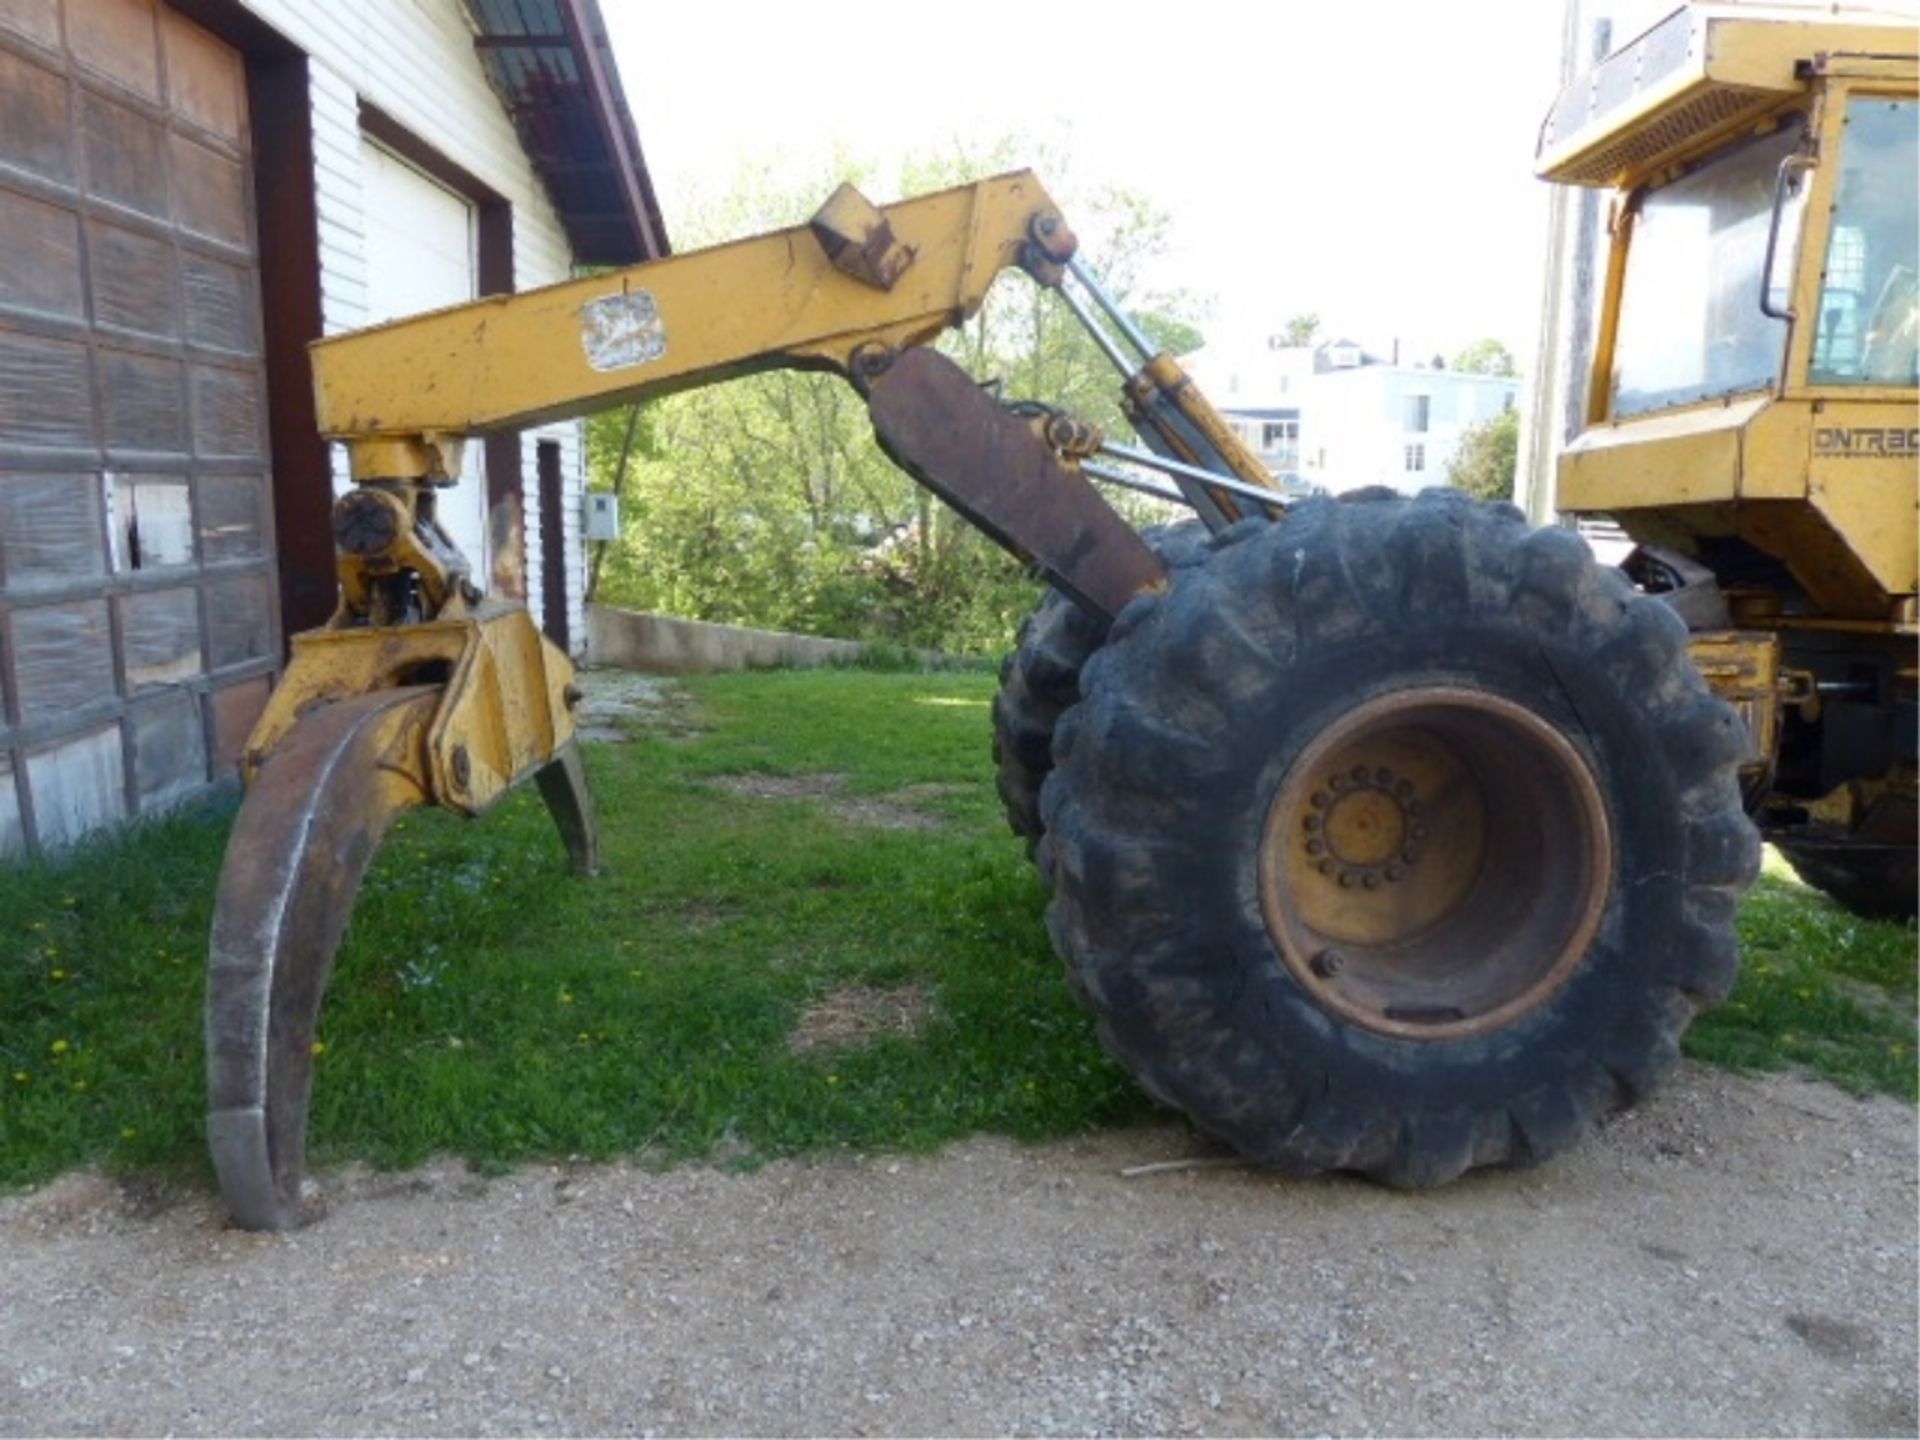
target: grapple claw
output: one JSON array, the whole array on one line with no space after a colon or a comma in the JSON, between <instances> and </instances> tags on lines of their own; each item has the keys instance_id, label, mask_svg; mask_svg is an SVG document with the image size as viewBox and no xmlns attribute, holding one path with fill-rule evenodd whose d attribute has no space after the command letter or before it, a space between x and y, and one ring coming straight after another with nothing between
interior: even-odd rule
<instances>
[{"instance_id":1,"label":"grapple claw","mask_svg":"<svg viewBox=\"0 0 1920 1440\"><path fill-rule=\"evenodd\" d=\"M552 760L535 773L540 793L559 829L576 873L585 876L597 875L601 870L599 831L577 744L570 742L563 746Z\"/></svg>"},{"instance_id":2,"label":"grapple claw","mask_svg":"<svg viewBox=\"0 0 1920 1440\"><path fill-rule=\"evenodd\" d=\"M305 715L260 769L237 818L226 855L213 921L205 1014L210 1146L221 1189L234 1223L246 1229L283 1229L301 1224L307 1116L312 1087L313 1045L320 1005L361 879L386 830L400 813L431 801L426 738L442 694L439 686L389 689L325 705Z\"/></svg>"}]
</instances>

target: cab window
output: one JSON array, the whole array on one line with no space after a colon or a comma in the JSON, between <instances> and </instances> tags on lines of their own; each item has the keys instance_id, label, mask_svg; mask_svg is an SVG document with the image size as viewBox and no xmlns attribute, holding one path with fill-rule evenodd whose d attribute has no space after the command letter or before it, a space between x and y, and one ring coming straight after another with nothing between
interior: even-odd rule
<instances>
[{"instance_id":1,"label":"cab window","mask_svg":"<svg viewBox=\"0 0 1920 1440\"><path fill-rule=\"evenodd\" d=\"M1920 216L1920 102L1854 95L1847 109L1810 377L1815 384L1915 385L1920 382Z\"/></svg>"},{"instance_id":2,"label":"cab window","mask_svg":"<svg viewBox=\"0 0 1920 1440\"><path fill-rule=\"evenodd\" d=\"M1612 378L1612 414L1623 417L1772 386L1779 378L1787 324L1763 313L1758 299L1780 163L1799 147L1805 130L1798 118L1775 132L1719 154L1677 180L1643 195L1630 231ZM1791 192L1782 214L1780 245L1791 255L1802 206L1800 192Z\"/></svg>"}]
</instances>

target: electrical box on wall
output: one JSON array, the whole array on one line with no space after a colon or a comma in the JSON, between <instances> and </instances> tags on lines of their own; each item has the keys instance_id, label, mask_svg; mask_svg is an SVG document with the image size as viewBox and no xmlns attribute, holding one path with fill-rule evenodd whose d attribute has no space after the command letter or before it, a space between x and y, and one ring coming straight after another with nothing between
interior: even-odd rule
<instances>
[{"instance_id":1,"label":"electrical box on wall","mask_svg":"<svg viewBox=\"0 0 1920 1440\"><path fill-rule=\"evenodd\" d=\"M605 542L618 540L620 534L617 496L609 492L586 492L585 497L585 538L589 541Z\"/></svg>"}]
</instances>

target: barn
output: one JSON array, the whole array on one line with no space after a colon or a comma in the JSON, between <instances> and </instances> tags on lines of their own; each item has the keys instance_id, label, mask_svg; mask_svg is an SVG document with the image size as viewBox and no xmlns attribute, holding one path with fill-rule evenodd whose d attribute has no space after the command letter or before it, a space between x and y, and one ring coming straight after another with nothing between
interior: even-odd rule
<instances>
[{"instance_id":1,"label":"barn","mask_svg":"<svg viewBox=\"0 0 1920 1440\"><path fill-rule=\"evenodd\" d=\"M328 513L345 465L315 433L308 342L383 319L665 254L667 240L595 0L0 0L0 855L54 851L93 831L176 805L228 780L294 632L326 621L335 596ZM525 597L551 636L575 652L584 645L582 544L583 430L575 423L486 438L481 459L440 510L492 593Z\"/></svg>"}]
</instances>

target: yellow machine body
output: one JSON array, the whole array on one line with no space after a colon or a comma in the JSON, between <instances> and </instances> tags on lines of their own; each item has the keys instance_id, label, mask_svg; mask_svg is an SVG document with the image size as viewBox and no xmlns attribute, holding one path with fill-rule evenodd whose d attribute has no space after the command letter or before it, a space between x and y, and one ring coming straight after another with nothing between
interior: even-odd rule
<instances>
[{"instance_id":1,"label":"yellow machine body","mask_svg":"<svg viewBox=\"0 0 1920 1440\"><path fill-rule=\"evenodd\" d=\"M1620 50L1560 97L1542 132L1538 172L1549 180L1614 189L1612 236L1583 432L1568 445L1559 466L1557 501L1563 511L1610 514L1638 541L1692 551L1714 538L1733 537L1782 562L1811 602L1808 618L1912 627L1920 570L1915 521L1920 515L1920 396L1907 365L1898 381L1836 383L1813 363L1835 236L1836 199L1855 147L1849 113L1864 101L1914 101L1919 28L1877 17L1849 19L1815 7L1697 5L1681 10ZM1661 192L1768 136L1780 137L1799 178L1798 227L1783 216L1773 270L1787 313L1772 374L1696 401L1629 409L1620 396L1622 313L1633 305L1636 233ZM1884 347L1913 346L1913 300L1893 297L1906 338L1886 337ZM1701 273L1694 282L1703 294L1715 278ZM1751 318L1734 310L1729 326Z\"/></svg>"},{"instance_id":2,"label":"yellow machine body","mask_svg":"<svg viewBox=\"0 0 1920 1440\"><path fill-rule=\"evenodd\" d=\"M1915 832L1916 591L1920 591L1920 272L1915 239L1920 141L1920 25L1878 9L1802 5L1691 4L1619 49L1561 95L1542 129L1537 169L1544 179L1611 190L1610 238L1582 429L1565 448L1556 475L1560 510L1613 518L1641 548L1627 565L1641 584L1694 590L1679 606L1694 633L1691 652L1710 685L1746 719L1750 749L1743 773L1755 817L1817 884L1891 914L1911 913Z\"/></svg>"}]
</instances>

